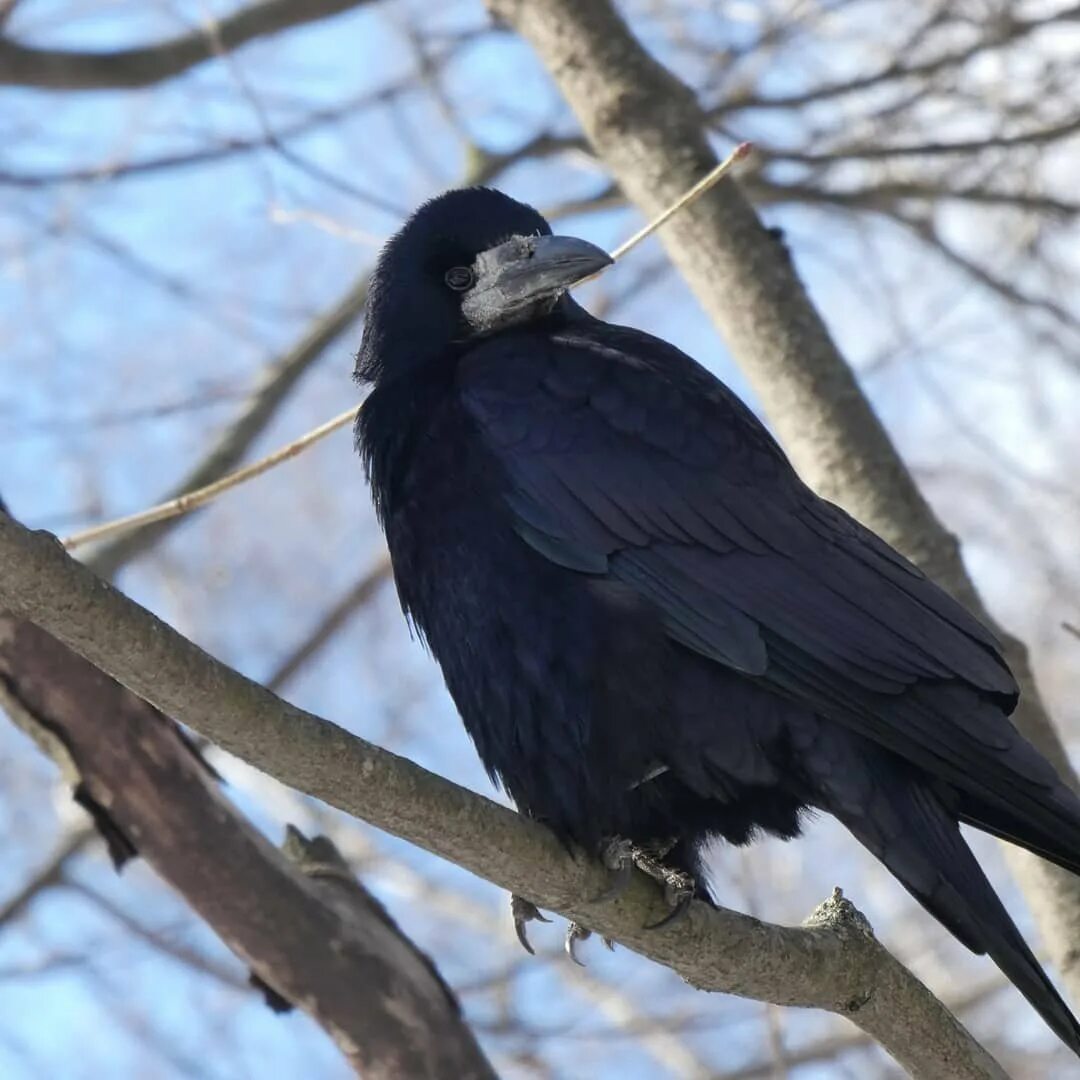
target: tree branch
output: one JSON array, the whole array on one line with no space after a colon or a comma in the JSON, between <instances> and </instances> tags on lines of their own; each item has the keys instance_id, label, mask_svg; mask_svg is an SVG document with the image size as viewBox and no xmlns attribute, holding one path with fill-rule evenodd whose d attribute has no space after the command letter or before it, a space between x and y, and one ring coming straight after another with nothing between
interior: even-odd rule
<instances>
[{"instance_id":1,"label":"tree branch","mask_svg":"<svg viewBox=\"0 0 1080 1080\"><path fill-rule=\"evenodd\" d=\"M333 124L339 124L372 105L387 102L411 89L415 81L410 77L398 80L378 89L323 108L316 109L269 132L263 130L253 135L224 135L216 142L193 149L172 152L135 160L105 159L94 164L22 171L18 170L0 169L0 185L25 189L33 189L66 184L112 182L132 178L141 178L151 174L204 166L247 154L315 132Z\"/></svg>"},{"instance_id":2,"label":"tree branch","mask_svg":"<svg viewBox=\"0 0 1080 1080\"><path fill-rule=\"evenodd\" d=\"M1080 129L1080 117L1073 117L1059 123L1008 135L999 133L979 138L946 142L925 141L896 145L885 144L841 145L825 151L804 151L775 148L768 152L770 157L807 164L830 164L838 161L855 160L879 160L897 157L920 156L944 156L956 154L973 154L990 149L1010 149L1028 146L1039 146L1075 135Z\"/></svg>"},{"instance_id":3,"label":"tree branch","mask_svg":"<svg viewBox=\"0 0 1080 1080\"><path fill-rule=\"evenodd\" d=\"M875 940L862 919L840 896L825 904L813 925L790 929L696 902L684 919L660 931L644 929L667 910L660 889L640 872L618 899L596 900L607 888L607 874L595 860L571 857L548 830L286 702L222 664L69 557L51 535L32 532L0 512L0 606L36 624L168 715L285 783L412 842L546 908L555 910L673 969L695 986L782 1004L817 1007L848 1016L917 1078L1002 1079L1001 1069L932 994ZM212 814L192 832L180 835L171 800L149 803L158 817L134 838L142 846L178 840L197 847L212 841L219 819ZM99 715L84 753L98 755L108 764L123 717ZM9 618L0 645L9 654L24 648L35 629L24 622ZM156 788L121 784L108 808L114 816L129 798L154 799ZM160 780L188 784L194 770L173 769ZM258 890L271 903L272 887ZM152 756L136 745L141 760Z\"/></svg>"},{"instance_id":4,"label":"tree branch","mask_svg":"<svg viewBox=\"0 0 1080 1080\"><path fill-rule=\"evenodd\" d=\"M1041 14L1030 18L1020 18L1004 10L999 17L986 20L983 34L970 44L954 50L946 50L931 59L907 63L907 55L914 43L909 41L908 48L899 50L896 58L874 72L788 94L759 95L750 93L735 96L714 111L721 113L743 109L792 109L875 88L884 83L899 83L915 79L925 79L945 71L956 70L983 52L1019 41L1052 23L1080 21L1080 4L1046 15Z\"/></svg>"},{"instance_id":5,"label":"tree branch","mask_svg":"<svg viewBox=\"0 0 1080 1080\"><path fill-rule=\"evenodd\" d=\"M0 904L0 927L20 917L40 893L55 886L63 880L65 868L74 856L85 850L98 835L88 824L66 832L54 850L46 859L19 888L14 894ZM0 705L10 710L12 706L8 692L0 690Z\"/></svg>"},{"instance_id":6,"label":"tree branch","mask_svg":"<svg viewBox=\"0 0 1080 1080\"><path fill-rule=\"evenodd\" d=\"M406 939L384 908L353 878L334 846L323 837L309 842L292 829L284 857L223 797L212 774L173 723L32 623L0 614L0 682L8 706L22 726L44 728L63 749L65 770L76 780L78 796L115 849L119 845L144 855L278 998L302 1007L327 1031L359 1074L375 1078L460 1076L465 1080L494 1080L495 1075L461 1017L458 1003L427 957Z\"/></svg>"},{"instance_id":7,"label":"tree branch","mask_svg":"<svg viewBox=\"0 0 1080 1080\"><path fill-rule=\"evenodd\" d=\"M871 1040L864 1032L838 1031L799 1048L786 1051L785 1068L790 1070L806 1065L831 1063L836 1068L836 1060L840 1055L855 1051L865 1051L873 1045ZM946 1003L948 1008L958 1016L984 1003L1007 988L1009 984L1000 973L996 973L966 991L949 999ZM724 1080L772 1080L776 1075L775 1061L766 1060L725 1073Z\"/></svg>"},{"instance_id":8,"label":"tree branch","mask_svg":"<svg viewBox=\"0 0 1080 1080\"><path fill-rule=\"evenodd\" d=\"M661 241L742 367L802 476L821 493L837 502L907 555L990 626L994 625L963 566L957 542L930 509L807 295L786 249L765 231L734 181L726 180L674 219L660 235ZM709 123L691 90L664 68L638 43L608 0L485 0L489 9L531 43L577 116L592 145L622 189L647 218L655 215L717 163L704 134ZM1007 847L1009 861L1037 917L1047 947L1074 999L1080 998L1080 879L1018 850ZM1023 644L997 630L1022 691L1015 719L1018 727L1074 788L1078 780L1041 701Z\"/></svg>"},{"instance_id":9,"label":"tree branch","mask_svg":"<svg viewBox=\"0 0 1080 1080\"><path fill-rule=\"evenodd\" d=\"M170 40L108 53L92 53L31 47L0 37L0 85L15 85L51 90L95 90L144 87L170 79L218 55L244 47L247 43L303 24L315 22L365 4L372 0L259 0L226 17Z\"/></svg>"}]
</instances>

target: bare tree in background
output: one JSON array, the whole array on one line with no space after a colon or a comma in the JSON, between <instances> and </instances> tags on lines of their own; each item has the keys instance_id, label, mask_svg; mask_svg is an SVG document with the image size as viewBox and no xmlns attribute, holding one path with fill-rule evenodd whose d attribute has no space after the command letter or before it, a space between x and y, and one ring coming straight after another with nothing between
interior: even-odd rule
<instances>
[{"instance_id":1,"label":"bare tree in background","mask_svg":"<svg viewBox=\"0 0 1080 1080\"><path fill-rule=\"evenodd\" d=\"M0 4L0 187L3 492L24 522L62 532L205 481L349 405L348 370L371 256L405 211L438 188L476 180L500 185L606 245L630 233L643 190L661 202L699 162L692 154L632 183L601 140L601 161L511 23L529 38L559 26L560 4L532 4L533 34L512 3L491 4L504 21L494 27L481 4L260 2L249 7L45 4ZM1059 626L1077 618L1077 358L1080 354L1076 238L1080 7L1060 4L876 2L703 4L639 0L620 9L634 35L693 93L666 85L677 123L722 146L753 138L759 155L738 183L781 240L930 504L959 539L989 609L1024 641L1065 751L1074 733L1078 645ZM91 553L89 562L209 650L305 706L483 792L489 790L428 665L402 632L358 472L343 435L178 526L144 531ZM31 746L6 730L0 794L11 828L0 922L12 956L0 971L25 1005L0 1024L4 1075L130 1074L229 1075L273 1064L282 1076L344 1069L319 1032L273 1018L243 985L244 972L145 871L114 882L82 819L42 799L51 776ZM327 832L441 967L501 1075L778 1075L823 1062L861 1076L888 1073L886 1058L833 1018L699 994L632 955L593 953L584 972L558 959L553 936L536 962L519 955L496 890L279 787L225 755L211 755L258 824ZM869 914L881 938L946 1001L1013 1076L1067 1075L1072 1065L987 968L943 937L840 833L822 827L798 845L716 852L716 878L725 901L771 921L795 922L837 883ZM838 499L846 476L877 478L886 462L838 420L850 401L756 376L756 396L804 469ZM593 306L674 340L747 389L655 245L642 251L591 293ZM1071 989L1076 900L1040 871L1023 875L1052 958ZM47 997L93 1006L112 1034L80 1050L37 1035L28 1019ZM874 525L908 510L873 482L855 512ZM729 271L749 281L785 253L775 240L758 261L748 248ZM605 117L622 145L647 140L631 111ZM714 305L694 286L712 316L731 290L717 277ZM193 1052L214 1045L213 1067Z\"/></svg>"}]
</instances>

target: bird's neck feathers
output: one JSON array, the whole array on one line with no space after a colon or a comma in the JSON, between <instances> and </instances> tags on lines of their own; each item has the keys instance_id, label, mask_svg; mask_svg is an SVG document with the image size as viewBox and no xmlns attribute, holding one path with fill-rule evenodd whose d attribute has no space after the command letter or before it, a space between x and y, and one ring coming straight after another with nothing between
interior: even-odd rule
<instances>
[{"instance_id":1,"label":"bird's neck feathers","mask_svg":"<svg viewBox=\"0 0 1080 1080\"><path fill-rule=\"evenodd\" d=\"M431 431L436 409L452 395L457 356L448 355L415 364L388 377L384 373L366 399L356 423L356 445L363 461L378 516L384 525L409 470L410 463L419 441Z\"/></svg>"},{"instance_id":2,"label":"bird's neck feathers","mask_svg":"<svg viewBox=\"0 0 1080 1080\"><path fill-rule=\"evenodd\" d=\"M360 383L375 383L358 418L355 431L357 449L362 457L377 512L384 526L408 473L412 458L421 439L431 436L439 408L454 405L457 368L471 348L491 338L444 342L436 347L415 319L409 332L402 321L394 323L394 334L386 334L373 324L366 332L357 358L356 377ZM531 323L530 332L541 335L555 333L571 324L584 324L595 320L568 295L561 296L553 311ZM491 336L514 335L521 328L511 328Z\"/></svg>"}]
</instances>

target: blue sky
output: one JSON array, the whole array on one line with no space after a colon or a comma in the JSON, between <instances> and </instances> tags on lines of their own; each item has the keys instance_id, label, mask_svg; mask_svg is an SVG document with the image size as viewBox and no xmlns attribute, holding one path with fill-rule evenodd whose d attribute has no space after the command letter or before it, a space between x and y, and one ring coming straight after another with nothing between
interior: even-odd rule
<instances>
[{"instance_id":1,"label":"blue sky","mask_svg":"<svg viewBox=\"0 0 1080 1080\"><path fill-rule=\"evenodd\" d=\"M462 175L465 146L428 88L418 88L289 142L289 149L339 180L330 184L270 151L137 178L4 191L0 216L0 491L25 522L62 531L148 505L185 473L272 359L351 284L407 209ZM965 551L994 608L1054 656L1049 628L1072 613L1073 594L1055 586L1048 564L1075 570L1075 507L1064 462L1076 445L1077 375L1056 350L886 222L787 204L764 212L783 227L806 282L884 420ZM347 1075L333 1047L304 1016L274 1017L252 996L192 970L139 941L78 889L55 888L0 934L0 1069L2 1077L211 1077ZM150 91L62 95L4 88L0 124L0 168L25 172L157 157L260 131L259 109L277 129L315 109L393 85L411 76L416 59L403 28L419 20L444 42L485 22L478 2L449 3L434 13L420 1L373 5L248 47L228 65L208 64ZM122 586L218 656L262 678L381 549L358 465L343 432L182 525L156 552L123 571ZM285 696L478 791L491 792L432 664L409 638L389 587L288 689ZM519 963L503 895L470 875L289 795L235 762L222 762L234 798L274 838L286 822L332 825L366 854L364 877L459 986ZM840 882L938 986L985 976L988 969L947 943L836 827L822 821L801 846L766 845L751 859L724 852L715 860L721 893L739 907L756 888L762 917L795 922ZM512 1053L538 1047L554 1076L667 1076L634 1039L583 1037L608 1022L556 960L528 967L510 985L512 1011L553 1038L483 1036L509 1075L533 1075ZM470 139L496 151L512 148L540 126L570 132L574 123L525 45L502 32L456 48L441 83ZM758 1060L765 1044L763 1009L734 999L695 995L669 973L629 955L590 948L588 977L666 1015L695 1008L714 1025L682 1041L716 1069ZM13 840L0 867L0 898L12 894L73 818L53 775L19 733L0 725L0 791ZM203 16L201 5L37 2L18 5L7 29L24 42L110 50L175 32ZM243 979L244 972L143 865L116 878L98 854L73 863L72 878ZM676 277L660 272L613 316L674 341L754 400L712 327ZM356 331L330 347L253 449L265 452L358 399L350 378ZM867 3L834 50L828 39L756 77L758 87L778 93L868 63L852 40L884 36ZM542 206L601 190L605 176L573 155L515 167L498 181L508 192ZM639 33L686 78L704 77L710 67L640 4L630 5ZM749 35L755 4L733 5L725 23L703 6L685 15L699 40L736 43ZM559 226L610 247L639 224L630 210L575 216ZM782 143L806 134L789 115L746 116L741 134ZM414 885L426 876L473 914L461 921L426 906ZM960 207L941 206L947 228L977 250L987 225ZM1075 729L1074 679L1054 666L1048 682L1069 734ZM832 1028L818 1014L783 1014L791 1044ZM612 291L660 253L653 240L603 282ZM466 994L470 1017L493 1024L499 1017L493 994ZM1047 1046L1045 1032L1024 1012L1012 1038L1035 1049ZM129 414L195 399L202 405L141 419ZM1018 998L981 1015L1018 1016ZM803 1080L837 1073L813 1066L792 1074ZM558 945L559 926L537 933L545 947ZM1001 869L996 848L982 844L988 863Z\"/></svg>"}]
</instances>

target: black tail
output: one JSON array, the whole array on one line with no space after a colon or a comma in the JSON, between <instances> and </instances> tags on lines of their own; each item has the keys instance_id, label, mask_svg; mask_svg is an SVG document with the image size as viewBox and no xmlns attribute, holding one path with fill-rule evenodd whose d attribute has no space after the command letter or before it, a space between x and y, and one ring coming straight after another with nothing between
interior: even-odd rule
<instances>
[{"instance_id":1,"label":"black tail","mask_svg":"<svg viewBox=\"0 0 1080 1080\"><path fill-rule=\"evenodd\" d=\"M1025 848L1075 874L1080 875L1080 800L1064 783L1046 795L1045 808L1056 819L1055 828L1048 828L1041 822L1034 822L1026 815L1004 805L996 805L965 792L959 794L957 810L960 820L990 834Z\"/></svg>"},{"instance_id":2,"label":"black tail","mask_svg":"<svg viewBox=\"0 0 1080 1080\"><path fill-rule=\"evenodd\" d=\"M893 874L920 903L974 953L988 954L1064 1043L1080 1056L1080 1026L1024 941L960 833L958 824L923 780L892 755L874 748L875 761L862 760L854 773L873 776L873 791L853 791L847 776L834 768L817 777L823 808L835 815ZM997 810L989 816L980 805L978 819L968 805L963 816L987 831L1013 839L1075 870L1079 861L1062 840L1024 828Z\"/></svg>"}]
</instances>

